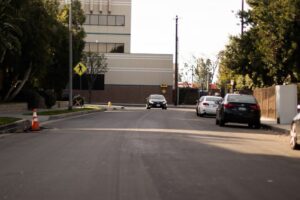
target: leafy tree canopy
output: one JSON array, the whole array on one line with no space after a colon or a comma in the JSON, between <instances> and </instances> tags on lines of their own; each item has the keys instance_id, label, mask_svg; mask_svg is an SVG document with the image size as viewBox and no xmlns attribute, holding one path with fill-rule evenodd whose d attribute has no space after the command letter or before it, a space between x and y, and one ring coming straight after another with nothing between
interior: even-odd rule
<instances>
[{"instance_id":1,"label":"leafy tree canopy","mask_svg":"<svg viewBox=\"0 0 300 200\"><path fill-rule=\"evenodd\" d=\"M299 67L300 59L299 55L300 33L300 0L247 0L251 10L244 13L240 13L240 16L244 17L248 28L243 36L232 36L224 51L221 61L223 68L225 67L231 70L233 74L241 76L244 75L251 79L251 86L257 87L260 86L269 86L275 84L281 84L299 81Z\"/></svg>"}]
</instances>

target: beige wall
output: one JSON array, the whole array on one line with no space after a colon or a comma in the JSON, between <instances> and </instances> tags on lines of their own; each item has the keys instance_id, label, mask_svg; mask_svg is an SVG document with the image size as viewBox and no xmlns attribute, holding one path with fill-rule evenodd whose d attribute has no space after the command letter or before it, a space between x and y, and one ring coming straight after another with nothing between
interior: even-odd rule
<instances>
[{"instance_id":1,"label":"beige wall","mask_svg":"<svg viewBox=\"0 0 300 200\"><path fill-rule=\"evenodd\" d=\"M169 86L173 86L173 55L167 54L106 54L108 65L109 71L105 75L105 84L116 85L157 85L166 84Z\"/></svg>"},{"instance_id":2,"label":"beige wall","mask_svg":"<svg viewBox=\"0 0 300 200\"><path fill-rule=\"evenodd\" d=\"M109 0L104 1L94 0L82 0L83 7L86 14L93 14L114 15L125 15L125 26L101 26L85 25L84 28L87 35L85 40L88 42L111 43L124 43L124 53L130 53L131 23L131 0L110 0L110 8L108 7L109 3ZM99 11L102 10L102 12Z\"/></svg>"}]
</instances>

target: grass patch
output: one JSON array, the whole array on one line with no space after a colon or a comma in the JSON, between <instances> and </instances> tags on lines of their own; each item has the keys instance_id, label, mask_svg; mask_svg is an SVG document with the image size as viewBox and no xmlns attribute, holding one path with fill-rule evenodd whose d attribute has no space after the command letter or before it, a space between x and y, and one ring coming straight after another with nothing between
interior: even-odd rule
<instances>
[{"instance_id":1,"label":"grass patch","mask_svg":"<svg viewBox=\"0 0 300 200\"><path fill-rule=\"evenodd\" d=\"M15 122L22 119L17 118L7 117L0 117L0 126L3 125L9 124Z\"/></svg>"},{"instance_id":2,"label":"grass patch","mask_svg":"<svg viewBox=\"0 0 300 200\"><path fill-rule=\"evenodd\" d=\"M92 108L74 108L71 110L66 109L60 110L55 110L43 111L36 113L39 115L56 115L70 113L78 112L83 111L85 111L96 110Z\"/></svg>"}]
</instances>

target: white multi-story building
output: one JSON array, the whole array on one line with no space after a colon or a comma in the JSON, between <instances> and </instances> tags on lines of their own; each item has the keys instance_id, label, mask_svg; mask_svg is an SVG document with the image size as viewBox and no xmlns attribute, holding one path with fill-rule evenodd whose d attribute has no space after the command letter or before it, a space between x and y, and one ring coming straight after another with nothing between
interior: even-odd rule
<instances>
[{"instance_id":1,"label":"white multi-story building","mask_svg":"<svg viewBox=\"0 0 300 200\"><path fill-rule=\"evenodd\" d=\"M147 96L152 93L163 93L170 103L172 100L173 76L173 55L169 54L130 54L131 32L131 0L81 0L86 19L84 26L87 36L85 40L86 45L84 50L93 52L104 53L107 58L109 71L105 74L104 83L105 83L104 90L97 90L93 91L93 102L105 102L110 101L120 103L144 103ZM74 93L80 93L85 96L87 91L79 91L75 90ZM65 3L65 0L60 1Z\"/></svg>"}]
</instances>

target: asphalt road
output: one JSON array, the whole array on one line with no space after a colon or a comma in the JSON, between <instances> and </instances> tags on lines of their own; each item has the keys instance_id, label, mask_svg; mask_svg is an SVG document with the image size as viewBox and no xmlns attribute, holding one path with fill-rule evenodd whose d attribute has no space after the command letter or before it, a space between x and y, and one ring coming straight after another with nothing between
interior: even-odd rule
<instances>
[{"instance_id":1,"label":"asphalt road","mask_svg":"<svg viewBox=\"0 0 300 200\"><path fill-rule=\"evenodd\" d=\"M242 125L232 125L224 127L216 127L214 118L208 117L203 118L197 117L194 110L176 109L161 110L133 108L125 110L102 112L64 120L60 120L42 125L47 128L37 133L15 134L0 138L0 199L23 200L149 200L230 200L238 199L248 200L265 200L300 199L300 151L293 151L289 149L287 136L273 134L271 131L250 129Z\"/></svg>"}]
</instances>

